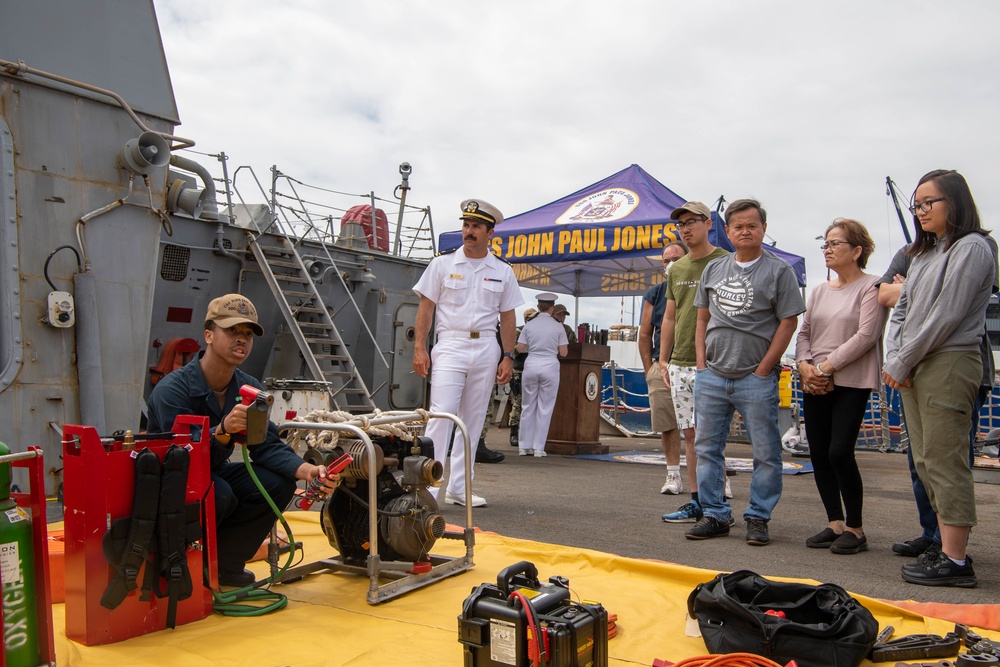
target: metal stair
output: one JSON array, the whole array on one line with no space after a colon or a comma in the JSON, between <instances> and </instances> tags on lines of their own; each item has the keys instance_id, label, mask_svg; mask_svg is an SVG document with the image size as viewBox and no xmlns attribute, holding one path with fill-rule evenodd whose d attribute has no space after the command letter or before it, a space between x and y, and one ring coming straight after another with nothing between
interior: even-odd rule
<instances>
[{"instance_id":1,"label":"metal stair","mask_svg":"<svg viewBox=\"0 0 1000 667\"><path fill-rule=\"evenodd\" d=\"M331 398L332 408L356 414L368 414L374 412L376 408L368 388L361 377L345 344L331 318L301 256L286 235L251 235L249 245L264 277L272 292L307 366L315 379L324 383Z\"/></svg>"}]
</instances>

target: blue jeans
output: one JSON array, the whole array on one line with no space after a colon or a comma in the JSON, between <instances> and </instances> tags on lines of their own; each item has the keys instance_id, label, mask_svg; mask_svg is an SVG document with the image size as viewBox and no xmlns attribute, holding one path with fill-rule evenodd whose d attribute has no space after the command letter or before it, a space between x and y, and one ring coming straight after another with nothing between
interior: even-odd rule
<instances>
[{"instance_id":1,"label":"blue jeans","mask_svg":"<svg viewBox=\"0 0 1000 667\"><path fill-rule=\"evenodd\" d=\"M933 509L924 486L917 473L913 460L912 448L907 447L908 463L912 487L918 512L919 522L922 528L921 537L938 545L942 543L936 514ZM970 444L969 459L970 467L974 466L974 446L979 427L980 412L993 388L981 386L977 394L972 415L972 426L970 432Z\"/></svg>"},{"instance_id":2,"label":"blue jeans","mask_svg":"<svg viewBox=\"0 0 1000 667\"><path fill-rule=\"evenodd\" d=\"M782 487L782 452L778 421L778 374L774 371L765 378L752 374L739 379L724 378L707 368L696 371L694 398L697 425L695 447L697 458L698 498L705 514L721 521L728 521L732 515L730 504L724 498L725 448L733 412L738 410L743 418L752 446L754 468L750 490L750 502L743 516L747 519L751 518L768 520L781 495Z\"/></svg>"}]
</instances>

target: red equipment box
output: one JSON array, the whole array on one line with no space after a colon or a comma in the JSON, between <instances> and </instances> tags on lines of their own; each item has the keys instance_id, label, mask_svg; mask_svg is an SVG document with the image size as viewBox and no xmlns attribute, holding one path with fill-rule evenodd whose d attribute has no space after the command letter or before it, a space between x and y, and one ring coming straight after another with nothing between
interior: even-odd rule
<instances>
[{"instance_id":1,"label":"red equipment box","mask_svg":"<svg viewBox=\"0 0 1000 667\"><path fill-rule=\"evenodd\" d=\"M215 511L213 487L211 483L209 422L206 417L183 415L175 420L172 439L135 441L136 450L123 450L120 440L105 447L94 427L66 425L63 433L64 465L66 619L66 637L89 646L112 643L166 628L168 599L151 595L148 601L140 601L141 586L131 591L115 609L109 610L99 603L114 573L103 552L102 539L114 519L131 516L135 486L135 453L146 446L162 460L170 445L192 445L185 497L185 503L201 502L200 518L202 539L198 544L187 546L186 557L193 584L193 595L177 603L176 624L188 623L208 616L213 610L212 588L218 588L215 531ZM200 428L201 439L193 442L193 430ZM148 564L144 563L138 577L140 585ZM209 574L207 586L202 573L206 567Z\"/></svg>"}]
</instances>

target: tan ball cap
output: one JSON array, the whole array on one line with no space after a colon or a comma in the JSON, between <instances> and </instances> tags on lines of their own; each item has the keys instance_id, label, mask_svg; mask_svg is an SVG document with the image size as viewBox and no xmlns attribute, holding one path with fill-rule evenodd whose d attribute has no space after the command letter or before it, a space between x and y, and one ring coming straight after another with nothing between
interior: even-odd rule
<instances>
[{"instance_id":1,"label":"tan ball cap","mask_svg":"<svg viewBox=\"0 0 1000 667\"><path fill-rule=\"evenodd\" d=\"M681 214L688 212L701 216L707 219L711 219L711 211L704 203L696 201L690 201L685 203L681 206L673 210L670 216L671 220L678 220Z\"/></svg>"},{"instance_id":2,"label":"tan ball cap","mask_svg":"<svg viewBox=\"0 0 1000 667\"><path fill-rule=\"evenodd\" d=\"M211 321L221 328L228 328L240 324L249 324L256 336L262 336L264 332L258 321L257 310L248 298L240 294L227 294L211 301L206 315L206 321Z\"/></svg>"}]
</instances>

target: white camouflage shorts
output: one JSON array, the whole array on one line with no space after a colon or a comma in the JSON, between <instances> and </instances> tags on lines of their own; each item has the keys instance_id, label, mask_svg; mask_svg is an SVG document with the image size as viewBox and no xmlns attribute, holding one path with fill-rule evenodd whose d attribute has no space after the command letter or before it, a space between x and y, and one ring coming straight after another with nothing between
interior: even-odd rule
<instances>
[{"instance_id":1,"label":"white camouflage shorts","mask_svg":"<svg viewBox=\"0 0 1000 667\"><path fill-rule=\"evenodd\" d=\"M695 428L694 389L696 370L695 366L680 366L669 363L668 372L678 429L688 429Z\"/></svg>"}]
</instances>

